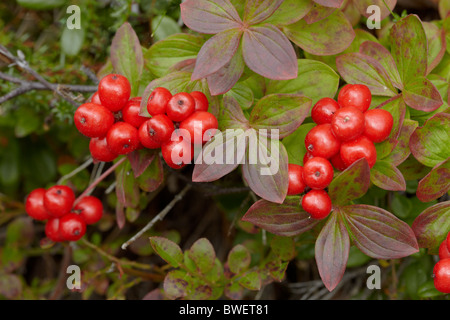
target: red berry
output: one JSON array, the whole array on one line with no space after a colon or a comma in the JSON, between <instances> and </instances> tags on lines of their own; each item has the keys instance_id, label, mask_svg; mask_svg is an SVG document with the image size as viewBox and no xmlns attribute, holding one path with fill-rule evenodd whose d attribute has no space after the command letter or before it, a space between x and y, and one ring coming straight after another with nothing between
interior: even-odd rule
<instances>
[{"instance_id":1,"label":"red berry","mask_svg":"<svg viewBox=\"0 0 450 320\"><path fill-rule=\"evenodd\" d=\"M333 178L334 173L333 168L331 164L327 159L319 157L314 157L305 164L303 168L303 180L305 184L309 187L313 189L323 189L327 187L331 182Z\"/></svg>"},{"instance_id":2,"label":"red berry","mask_svg":"<svg viewBox=\"0 0 450 320\"><path fill-rule=\"evenodd\" d=\"M91 138L98 137L104 137L107 133L110 128L114 123L115 119L113 113L104 106L91 103L86 103L79 106L75 112L74 117L74 121L75 125L79 132L86 136Z\"/></svg>"},{"instance_id":3,"label":"red berry","mask_svg":"<svg viewBox=\"0 0 450 320\"><path fill-rule=\"evenodd\" d=\"M190 94L194 100L195 102L195 111L208 111L209 105L208 99L204 93L199 91L192 91L194 92L190 92Z\"/></svg>"},{"instance_id":4,"label":"red berry","mask_svg":"<svg viewBox=\"0 0 450 320\"><path fill-rule=\"evenodd\" d=\"M367 111L366 111L364 115L365 119L365 128L364 135L368 138L375 143L381 142L387 139L391 132L393 125L393 117L390 112L382 109L372 109Z\"/></svg>"},{"instance_id":5,"label":"red berry","mask_svg":"<svg viewBox=\"0 0 450 320\"><path fill-rule=\"evenodd\" d=\"M138 135L140 143L146 148L151 149L157 149L161 147L161 143L154 140L154 136L151 136L149 131L149 127L148 126L149 120L148 120L141 125L138 131Z\"/></svg>"},{"instance_id":6,"label":"red berry","mask_svg":"<svg viewBox=\"0 0 450 320\"><path fill-rule=\"evenodd\" d=\"M169 140L172 134L175 129L173 122L166 115L162 114L158 114L149 119L147 123L148 127L148 132L155 142L160 143L160 144Z\"/></svg>"},{"instance_id":7,"label":"red berry","mask_svg":"<svg viewBox=\"0 0 450 320\"><path fill-rule=\"evenodd\" d=\"M331 98L322 98L315 104L311 111L311 116L313 121L317 124L331 123L332 116L333 116L336 111L340 108L338 103L333 99Z\"/></svg>"},{"instance_id":8,"label":"red berry","mask_svg":"<svg viewBox=\"0 0 450 320\"><path fill-rule=\"evenodd\" d=\"M440 244L439 249L439 259L441 260L450 258L450 251L447 246L447 241L445 240Z\"/></svg>"},{"instance_id":9,"label":"red berry","mask_svg":"<svg viewBox=\"0 0 450 320\"><path fill-rule=\"evenodd\" d=\"M332 207L332 203L330 198L328 194L325 190L310 190L307 194L302 197L302 201L301 203L304 210L311 215L311 218L319 220L327 217L331 211Z\"/></svg>"},{"instance_id":10,"label":"red berry","mask_svg":"<svg viewBox=\"0 0 450 320\"><path fill-rule=\"evenodd\" d=\"M129 100L122 110L122 115L123 121L127 122L128 123L137 128L139 128L142 123L148 119L147 117L140 116L140 111L141 97L137 97Z\"/></svg>"},{"instance_id":11,"label":"red berry","mask_svg":"<svg viewBox=\"0 0 450 320\"><path fill-rule=\"evenodd\" d=\"M193 146L190 142L189 137L183 136L182 131L177 131L173 134L171 139L161 145L162 156L169 167L176 169L182 168L183 167L191 162L194 156L194 150Z\"/></svg>"},{"instance_id":12,"label":"red berry","mask_svg":"<svg viewBox=\"0 0 450 320\"><path fill-rule=\"evenodd\" d=\"M330 160L334 168L335 168L340 171L344 171L347 167L343 161L340 155L340 153L335 154Z\"/></svg>"},{"instance_id":13,"label":"red berry","mask_svg":"<svg viewBox=\"0 0 450 320\"><path fill-rule=\"evenodd\" d=\"M96 104L101 105L101 103L98 93L98 91L96 92L91 96L90 101L92 103Z\"/></svg>"},{"instance_id":14,"label":"red berry","mask_svg":"<svg viewBox=\"0 0 450 320\"><path fill-rule=\"evenodd\" d=\"M450 232L449 232L446 239L447 245L448 250L450 250Z\"/></svg>"},{"instance_id":15,"label":"red berry","mask_svg":"<svg viewBox=\"0 0 450 320\"><path fill-rule=\"evenodd\" d=\"M333 133L339 140L344 141L348 141L353 140L363 134L365 126L365 120L364 115L359 109L352 107L345 107L336 111L336 112L332 118L331 124Z\"/></svg>"},{"instance_id":16,"label":"red berry","mask_svg":"<svg viewBox=\"0 0 450 320\"><path fill-rule=\"evenodd\" d=\"M313 158L315 157L310 153L312 152L307 151L304 156L303 159L303 165L305 165L307 161L308 161Z\"/></svg>"},{"instance_id":17,"label":"red berry","mask_svg":"<svg viewBox=\"0 0 450 320\"><path fill-rule=\"evenodd\" d=\"M375 163L377 158L377 154L375 146L371 140L364 136L360 136L360 137L354 140L347 142L343 143L341 147L340 155L344 163L348 167L356 161L362 158L366 159L371 169Z\"/></svg>"},{"instance_id":18,"label":"red berry","mask_svg":"<svg viewBox=\"0 0 450 320\"><path fill-rule=\"evenodd\" d=\"M158 114L165 114L166 112L167 105L172 96L171 92L167 89L162 87L158 87L153 90L148 99L147 104L147 110L151 116L154 116Z\"/></svg>"},{"instance_id":19,"label":"red berry","mask_svg":"<svg viewBox=\"0 0 450 320\"><path fill-rule=\"evenodd\" d=\"M83 237L86 231L86 224L82 217L77 214L73 213L69 213L60 218L60 223L59 227L60 231L60 234L62 238L68 241L76 241Z\"/></svg>"},{"instance_id":20,"label":"red berry","mask_svg":"<svg viewBox=\"0 0 450 320\"><path fill-rule=\"evenodd\" d=\"M289 164L288 167L288 173L289 181L287 195L295 195L303 193L306 187L306 186L303 180L303 167L299 165L293 164Z\"/></svg>"},{"instance_id":21,"label":"red berry","mask_svg":"<svg viewBox=\"0 0 450 320\"><path fill-rule=\"evenodd\" d=\"M181 122L179 128L183 129L188 131L191 139L191 143L198 145L205 143L211 139L215 134L218 127L218 122L215 116L209 112L203 111L196 111L188 117L188 118Z\"/></svg>"},{"instance_id":22,"label":"red berry","mask_svg":"<svg viewBox=\"0 0 450 320\"><path fill-rule=\"evenodd\" d=\"M120 155L123 154L127 154L135 150L139 147L139 139L138 130L134 127L128 123L124 122L117 122L112 126L108 132L106 137L109 148L112 152Z\"/></svg>"},{"instance_id":23,"label":"red berry","mask_svg":"<svg viewBox=\"0 0 450 320\"><path fill-rule=\"evenodd\" d=\"M433 269L434 285L437 290L443 293L450 293L450 259L444 259L437 262Z\"/></svg>"},{"instance_id":24,"label":"red berry","mask_svg":"<svg viewBox=\"0 0 450 320\"><path fill-rule=\"evenodd\" d=\"M172 121L176 122L180 122L184 120L188 117L194 112L195 108L195 101L189 93L181 92L174 95L169 101L167 105L166 114Z\"/></svg>"},{"instance_id":25,"label":"red berry","mask_svg":"<svg viewBox=\"0 0 450 320\"><path fill-rule=\"evenodd\" d=\"M123 109L130 97L131 91L131 87L128 79L124 76L117 74L109 74L101 79L98 86L98 92L101 104L113 112L117 112Z\"/></svg>"},{"instance_id":26,"label":"red berry","mask_svg":"<svg viewBox=\"0 0 450 320\"><path fill-rule=\"evenodd\" d=\"M44 206L44 195L46 191L44 188L37 188L30 192L26 199L25 205L25 209L28 215L34 219L42 221L51 218L51 216Z\"/></svg>"},{"instance_id":27,"label":"red berry","mask_svg":"<svg viewBox=\"0 0 450 320\"><path fill-rule=\"evenodd\" d=\"M348 107L354 107L358 109L363 113L369 109L371 103L372 97L370 89L366 86L361 84L346 84L340 91L338 95L338 103L341 108Z\"/></svg>"},{"instance_id":28,"label":"red berry","mask_svg":"<svg viewBox=\"0 0 450 320\"><path fill-rule=\"evenodd\" d=\"M101 201L97 197L91 196L86 196L81 199L74 207L73 209L84 221L87 225L96 223L100 220L103 214L103 205Z\"/></svg>"},{"instance_id":29,"label":"red berry","mask_svg":"<svg viewBox=\"0 0 450 320\"><path fill-rule=\"evenodd\" d=\"M92 158L98 161L104 162L108 162L112 161L118 157L118 154L112 152L108 146L107 142L106 137L102 137L104 138L91 138L89 145L89 148Z\"/></svg>"},{"instance_id":30,"label":"red berry","mask_svg":"<svg viewBox=\"0 0 450 320\"><path fill-rule=\"evenodd\" d=\"M73 191L70 187L63 185L56 185L51 187L45 192L44 197L44 205L47 210L52 216L56 217L60 217L70 212L72 208L73 204L75 200L75 195Z\"/></svg>"},{"instance_id":31,"label":"red berry","mask_svg":"<svg viewBox=\"0 0 450 320\"><path fill-rule=\"evenodd\" d=\"M315 157L330 158L339 152L340 147L341 143L334 135L331 128L331 124L322 124L316 126L310 130L306 136L305 141L305 145L307 150Z\"/></svg>"},{"instance_id":32,"label":"red berry","mask_svg":"<svg viewBox=\"0 0 450 320\"><path fill-rule=\"evenodd\" d=\"M59 242L65 240L61 237L60 230L60 218L51 218L46 222L45 229L45 233L47 237L48 238L54 242Z\"/></svg>"}]
</instances>

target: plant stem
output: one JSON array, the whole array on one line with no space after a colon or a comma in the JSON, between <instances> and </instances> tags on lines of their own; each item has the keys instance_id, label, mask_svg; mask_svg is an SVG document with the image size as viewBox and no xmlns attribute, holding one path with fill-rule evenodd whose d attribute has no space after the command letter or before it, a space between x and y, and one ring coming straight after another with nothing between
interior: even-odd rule
<instances>
[{"instance_id":1,"label":"plant stem","mask_svg":"<svg viewBox=\"0 0 450 320\"><path fill-rule=\"evenodd\" d=\"M191 185L186 185L181 192L177 194L167 206L161 211L142 229L136 234L127 241L126 242L122 244L121 248L124 250L132 243L135 241L153 226L158 220L162 220L170 211L175 205L178 201L179 202L191 187Z\"/></svg>"},{"instance_id":2,"label":"plant stem","mask_svg":"<svg viewBox=\"0 0 450 320\"><path fill-rule=\"evenodd\" d=\"M58 185L65 181L65 180L69 179L77 174L92 164L93 160L94 159L90 158L78 167L71 172L63 176L58 180L56 184Z\"/></svg>"}]
</instances>

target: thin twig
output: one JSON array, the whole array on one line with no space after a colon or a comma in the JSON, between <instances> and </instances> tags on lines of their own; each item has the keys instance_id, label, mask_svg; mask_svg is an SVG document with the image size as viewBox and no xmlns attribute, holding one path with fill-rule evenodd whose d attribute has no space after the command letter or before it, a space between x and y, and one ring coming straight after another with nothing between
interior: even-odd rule
<instances>
[{"instance_id":1,"label":"thin twig","mask_svg":"<svg viewBox=\"0 0 450 320\"><path fill-rule=\"evenodd\" d=\"M64 253L63 258L61 262L58 279L55 287L50 297L49 296L49 300L56 300L60 299L64 291L64 288L66 283L67 269L69 265L72 258L72 247L69 245L67 245L64 250Z\"/></svg>"},{"instance_id":2,"label":"thin twig","mask_svg":"<svg viewBox=\"0 0 450 320\"><path fill-rule=\"evenodd\" d=\"M160 212L142 229L136 234L127 241L126 242L122 244L121 248L124 250L132 243L138 239L140 237L154 225L158 220L162 220L170 211L175 205L178 201L179 202L191 187L192 186L188 184L183 188L181 192L177 194L167 206Z\"/></svg>"},{"instance_id":3,"label":"thin twig","mask_svg":"<svg viewBox=\"0 0 450 320\"><path fill-rule=\"evenodd\" d=\"M92 164L93 160L94 159L90 158L78 167L71 172L63 176L58 180L56 184L58 185L74 176L85 169L90 165Z\"/></svg>"}]
</instances>

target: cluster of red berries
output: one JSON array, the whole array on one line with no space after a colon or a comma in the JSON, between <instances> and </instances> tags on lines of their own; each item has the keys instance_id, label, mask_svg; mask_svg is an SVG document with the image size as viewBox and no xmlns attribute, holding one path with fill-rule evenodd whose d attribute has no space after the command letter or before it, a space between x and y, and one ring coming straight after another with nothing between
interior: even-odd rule
<instances>
[{"instance_id":1,"label":"cluster of red berries","mask_svg":"<svg viewBox=\"0 0 450 320\"><path fill-rule=\"evenodd\" d=\"M168 89L161 87L157 87L151 93L147 102L147 110L151 117L139 128L139 137L140 141L144 147L152 149L161 148L162 156L167 164L172 168L179 169L190 163L194 157L194 146L201 146L212 138L218 128L218 122L216 118L212 113L208 112L209 107L209 103L206 95L199 91L187 92L180 92L173 95Z\"/></svg>"},{"instance_id":2,"label":"cluster of red berries","mask_svg":"<svg viewBox=\"0 0 450 320\"><path fill-rule=\"evenodd\" d=\"M172 95L170 91L162 87L155 88L150 95L147 102L147 110L152 118L145 117L140 115L142 97L130 98L131 90L130 84L127 78L118 74L109 74L100 80L97 91L92 97L90 102L85 103L78 107L74 115L74 121L77 128L83 135L91 138L89 146L91 155L95 160L106 162L112 161L120 155L124 155L141 148L157 149L161 148L163 158L170 167L178 169L191 162L194 156L195 137L200 136L200 145L207 142L218 128L218 122L214 115L208 112L209 104L206 95L199 91L194 91L190 93L182 92Z\"/></svg>"},{"instance_id":3,"label":"cluster of red berries","mask_svg":"<svg viewBox=\"0 0 450 320\"><path fill-rule=\"evenodd\" d=\"M324 98L318 101L311 110L311 118L317 125L308 132L305 139L306 153L303 160L303 167L295 164L289 164L289 182L288 195L300 194L307 191L301 202L303 209L316 219L322 219L328 216L332 208L332 202L325 189L332 181L334 174L334 168L340 171L344 170L356 161L362 158L366 159L371 169L377 160L377 153L374 143L382 142L389 137L393 126L393 117L388 111L381 109L369 109L372 98L371 92L367 86L359 84L348 84L340 90L337 101L331 98Z\"/></svg>"},{"instance_id":4,"label":"cluster of red berries","mask_svg":"<svg viewBox=\"0 0 450 320\"><path fill-rule=\"evenodd\" d=\"M439 261L435 265L433 269L434 285L437 290L443 293L450 293L450 231L445 240L440 244L439 249Z\"/></svg>"},{"instance_id":5,"label":"cluster of red berries","mask_svg":"<svg viewBox=\"0 0 450 320\"><path fill-rule=\"evenodd\" d=\"M85 234L87 225L93 224L99 221L103 214L103 204L99 199L93 196L85 196L75 203L75 195L73 191L70 187L63 185L56 185L47 189L41 188L34 189L27 197L25 203L25 209L28 215L36 220L42 221L46 221L45 230L46 237L55 242L68 241L77 241Z\"/></svg>"}]
</instances>

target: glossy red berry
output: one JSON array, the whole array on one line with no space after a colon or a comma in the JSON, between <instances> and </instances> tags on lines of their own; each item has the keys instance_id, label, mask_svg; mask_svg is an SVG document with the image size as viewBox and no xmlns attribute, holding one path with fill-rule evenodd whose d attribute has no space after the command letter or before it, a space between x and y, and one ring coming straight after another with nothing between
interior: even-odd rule
<instances>
[{"instance_id":1,"label":"glossy red berry","mask_svg":"<svg viewBox=\"0 0 450 320\"><path fill-rule=\"evenodd\" d=\"M91 96L90 101L92 103L101 105L101 103L98 93L98 91L96 92Z\"/></svg>"},{"instance_id":2,"label":"glossy red berry","mask_svg":"<svg viewBox=\"0 0 450 320\"><path fill-rule=\"evenodd\" d=\"M341 108L348 107L354 107L358 109L363 113L369 109L371 103L372 97L370 89L366 86L362 84L346 84L340 91L338 95L338 103Z\"/></svg>"},{"instance_id":3,"label":"glossy red berry","mask_svg":"<svg viewBox=\"0 0 450 320\"><path fill-rule=\"evenodd\" d=\"M195 111L208 111L209 105L208 99L204 93L199 91L192 91L194 92L190 92L190 94L194 100L195 102Z\"/></svg>"},{"instance_id":4,"label":"glossy red berry","mask_svg":"<svg viewBox=\"0 0 450 320\"><path fill-rule=\"evenodd\" d=\"M171 92L167 89L162 87L158 87L153 90L148 99L147 104L147 110L151 116L154 116L158 114L165 114L166 112L167 105L172 96Z\"/></svg>"},{"instance_id":5,"label":"glossy red berry","mask_svg":"<svg viewBox=\"0 0 450 320\"><path fill-rule=\"evenodd\" d=\"M450 251L447 245L447 241L445 240L440 244L439 249L439 253L438 251L439 259L441 260L450 258Z\"/></svg>"},{"instance_id":6,"label":"glossy red berry","mask_svg":"<svg viewBox=\"0 0 450 320\"><path fill-rule=\"evenodd\" d=\"M122 119L126 122L137 128L139 128L142 123L149 119L146 117L140 116L140 111L141 97L137 97L129 100L122 110Z\"/></svg>"},{"instance_id":7,"label":"glossy red berry","mask_svg":"<svg viewBox=\"0 0 450 320\"><path fill-rule=\"evenodd\" d=\"M167 141L171 138L172 134L175 129L173 122L166 115L162 114L158 114L149 119L147 123L149 133L152 138L156 142L160 144Z\"/></svg>"},{"instance_id":8,"label":"glossy red berry","mask_svg":"<svg viewBox=\"0 0 450 320\"><path fill-rule=\"evenodd\" d=\"M60 218L51 218L46 222L45 227L45 233L47 237L48 238L54 242L59 242L65 240L61 237L60 230Z\"/></svg>"},{"instance_id":9,"label":"glossy red berry","mask_svg":"<svg viewBox=\"0 0 450 320\"><path fill-rule=\"evenodd\" d=\"M194 150L193 146L190 142L189 137L184 137L177 129L174 133L169 141L162 144L161 147L162 155L164 159L168 166L175 169L179 169L185 166L191 162L194 156Z\"/></svg>"},{"instance_id":10,"label":"glossy red berry","mask_svg":"<svg viewBox=\"0 0 450 320\"><path fill-rule=\"evenodd\" d=\"M305 184L309 187L313 189L323 189L327 187L331 182L333 178L334 173L333 168L331 164L327 159L320 157L314 157L305 164L303 168L303 180Z\"/></svg>"},{"instance_id":11,"label":"glossy red berry","mask_svg":"<svg viewBox=\"0 0 450 320\"><path fill-rule=\"evenodd\" d=\"M319 100L314 106L311 111L311 116L313 121L317 124L331 123L331 119L334 114L340 107L339 105L334 99L326 97Z\"/></svg>"},{"instance_id":12,"label":"glossy red berry","mask_svg":"<svg viewBox=\"0 0 450 320\"><path fill-rule=\"evenodd\" d=\"M293 164L289 164L288 167L288 173L289 181L287 195L297 195L303 193L306 187L306 185L303 180L303 167L299 165Z\"/></svg>"},{"instance_id":13,"label":"glossy red berry","mask_svg":"<svg viewBox=\"0 0 450 320\"><path fill-rule=\"evenodd\" d=\"M188 117L188 118L181 122L179 128L183 129L188 131L190 136L191 142L197 145L200 145L207 142L213 137L216 132L218 128L218 122L215 116L209 112L203 111L196 111Z\"/></svg>"},{"instance_id":14,"label":"glossy red berry","mask_svg":"<svg viewBox=\"0 0 450 320\"><path fill-rule=\"evenodd\" d=\"M25 204L25 209L28 215L33 218L37 220L43 221L48 219L52 217L46 209L44 205L44 195L46 191L44 188L37 188L30 192L26 199Z\"/></svg>"},{"instance_id":15,"label":"glossy red berry","mask_svg":"<svg viewBox=\"0 0 450 320\"><path fill-rule=\"evenodd\" d=\"M315 157L330 158L339 152L340 147L341 143L334 135L331 128L331 124L322 124L316 126L310 130L306 136L305 141L305 145L307 150Z\"/></svg>"},{"instance_id":16,"label":"glossy red berry","mask_svg":"<svg viewBox=\"0 0 450 320\"><path fill-rule=\"evenodd\" d=\"M331 158L330 160L333 167L340 171L344 171L347 167L343 161L340 155L340 153L338 153L332 157Z\"/></svg>"},{"instance_id":17,"label":"glossy red berry","mask_svg":"<svg viewBox=\"0 0 450 320\"><path fill-rule=\"evenodd\" d=\"M301 204L304 210L311 215L311 218L319 220L326 218L330 213L332 208L332 204L331 199L328 194L325 190L311 190L302 197Z\"/></svg>"},{"instance_id":18,"label":"glossy red berry","mask_svg":"<svg viewBox=\"0 0 450 320\"><path fill-rule=\"evenodd\" d=\"M109 148L112 152L120 155L129 153L135 150L139 147L139 139L138 130L130 124L125 122L117 122L112 126L108 132L106 137Z\"/></svg>"},{"instance_id":19,"label":"glossy red berry","mask_svg":"<svg viewBox=\"0 0 450 320\"><path fill-rule=\"evenodd\" d=\"M93 224L99 221L103 214L103 205L101 201L97 197L91 196L84 197L74 206L73 211L79 215L84 221L88 225Z\"/></svg>"},{"instance_id":20,"label":"glossy red berry","mask_svg":"<svg viewBox=\"0 0 450 320\"><path fill-rule=\"evenodd\" d=\"M315 157L310 153L312 152L307 151L304 156L303 159L303 165L305 165L307 161Z\"/></svg>"},{"instance_id":21,"label":"glossy red berry","mask_svg":"<svg viewBox=\"0 0 450 320\"><path fill-rule=\"evenodd\" d=\"M148 120L142 124L139 128L138 133L139 140L141 145L146 148L151 149L157 149L161 147L161 143L154 140L154 136L151 136L149 130L148 124L149 120Z\"/></svg>"},{"instance_id":22,"label":"glossy red berry","mask_svg":"<svg viewBox=\"0 0 450 320\"><path fill-rule=\"evenodd\" d=\"M195 101L189 93L181 92L174 95L169 101L167 105L166 114L172 121L176 122L180 122L184 120L188 117L194 112L195 108Z\"/></svg>"},{"instance_id":23,"label":"glossy red berry","mask_svg":"<svg viewBox=\"0 0 450 320\"><path fill-rule=\"evenodd\" d=\"M108 162L112 161L118 157L118 154L112 152L108 146L107 142L106 137L102 137L104 138L91 138L89 145L89 148L92 158L98 161L104 162Z\"/></svg>"},{"instance_id":24,"label":"glossy red berry","mask_svg":"<svg viewBox=\"0 0 450 320\"><path fill-rule=\"evenodd\" d=\"M109 74L101 79L98 86L98 92L101 104L113 112L117 112L123 109L130 97L131 91L131 85L126 77L118 74Z\"/></svg>"},{"instance_id":25,"label":"glossy red berry","mask_svg":"<svg viewBox=\"0 0 450 320\"><path fill-rule=\"evenodd\" d=\"M450 232L449 232L446 239L448 249L450 250Z\"/></svg>"},{"instance_id":26,"label":"glossy red berry","mask_svg":"<svg viewBox=\"0 0 450 320\"><path fill-rule=\"evenodd\" d=\"M336 112L332 118L331 124L333 133L341 142L353 140L362 135L364 131L365 125L365 120L364 115L359 109L352 107L345 107L336 111Z\"/></svg>"},{"instance_id":27,"label":"glossy red berry","mask_svg":"<svg viewBox=\"0 0 450 320\"><path fill-rule=\"evenodd\" d=\"M393 127L393 118L392 114L388 111L381 109L373 109L366 111L364 115L365 119L365 128L364 135L372 141L376 143L382 142L388 138L390 134Z\"/></svg>"},{"instance_id":28,"label":"glossy red berry","mask_svg":"<svg viewBox=\"0 0 450 320\"><path fill-rule=\"evenodd\" d=\"M60 223L59 228L61 237L67 241L76 241L83 237L86 231L86 224L82 217L75 213L69 213L60 218Z\"/></svg>"},{"instance_id":29,"label":"glossy red berry","mask_svg":"<svg viewBox=\"0 0 450 320\"><path fill-rule=\"evenodd\" d=\"M75 195L73 191L70 187L63 185L56 185L51 187L45 192L44 197L44 205L46 209L52 216L56 217L60 217L70 212L72 208L73 204L75 200Z\"/></svg>"},{"instance_id":30,"label":"glossy red berry","mask_svg":"<svg viewBox=\"0 0 450 320\"><path fill-rule=\"evenodd\" d=\"M375 146L373 142L364 136L360 136L360 137L354 140L348 142L342 143L340 153L340 155L344 163L348 167L356 161L362 158L366 159L371 169L374 165L377 158L377 154Z\"/></svg>"},{"instance_id":31,"label":"glossy red berry","mask_svg":"<svg viewBox=\"0 0 450 320\"><path fill-rule=\"evenodd\" d=\"M434 285L437 290L443 293L450 293L450 259L444 259L437 262L433 269L433 271Z\"/></svg>"},{"instance_id":32,"label":"glossy red berry","mask_svg":"<svg viewBox=\"0 0 450 320\"><path fill-rule=\"evenodd\" d=\"M75 125L79 132L86 136L91 138L98 137L104 137L107 133L110 128L114 123L115 119L113 113L104 106L91 103L86 103L79 106L75 112L74 117L74 121Z\"/></svg>"}]
</instances>

